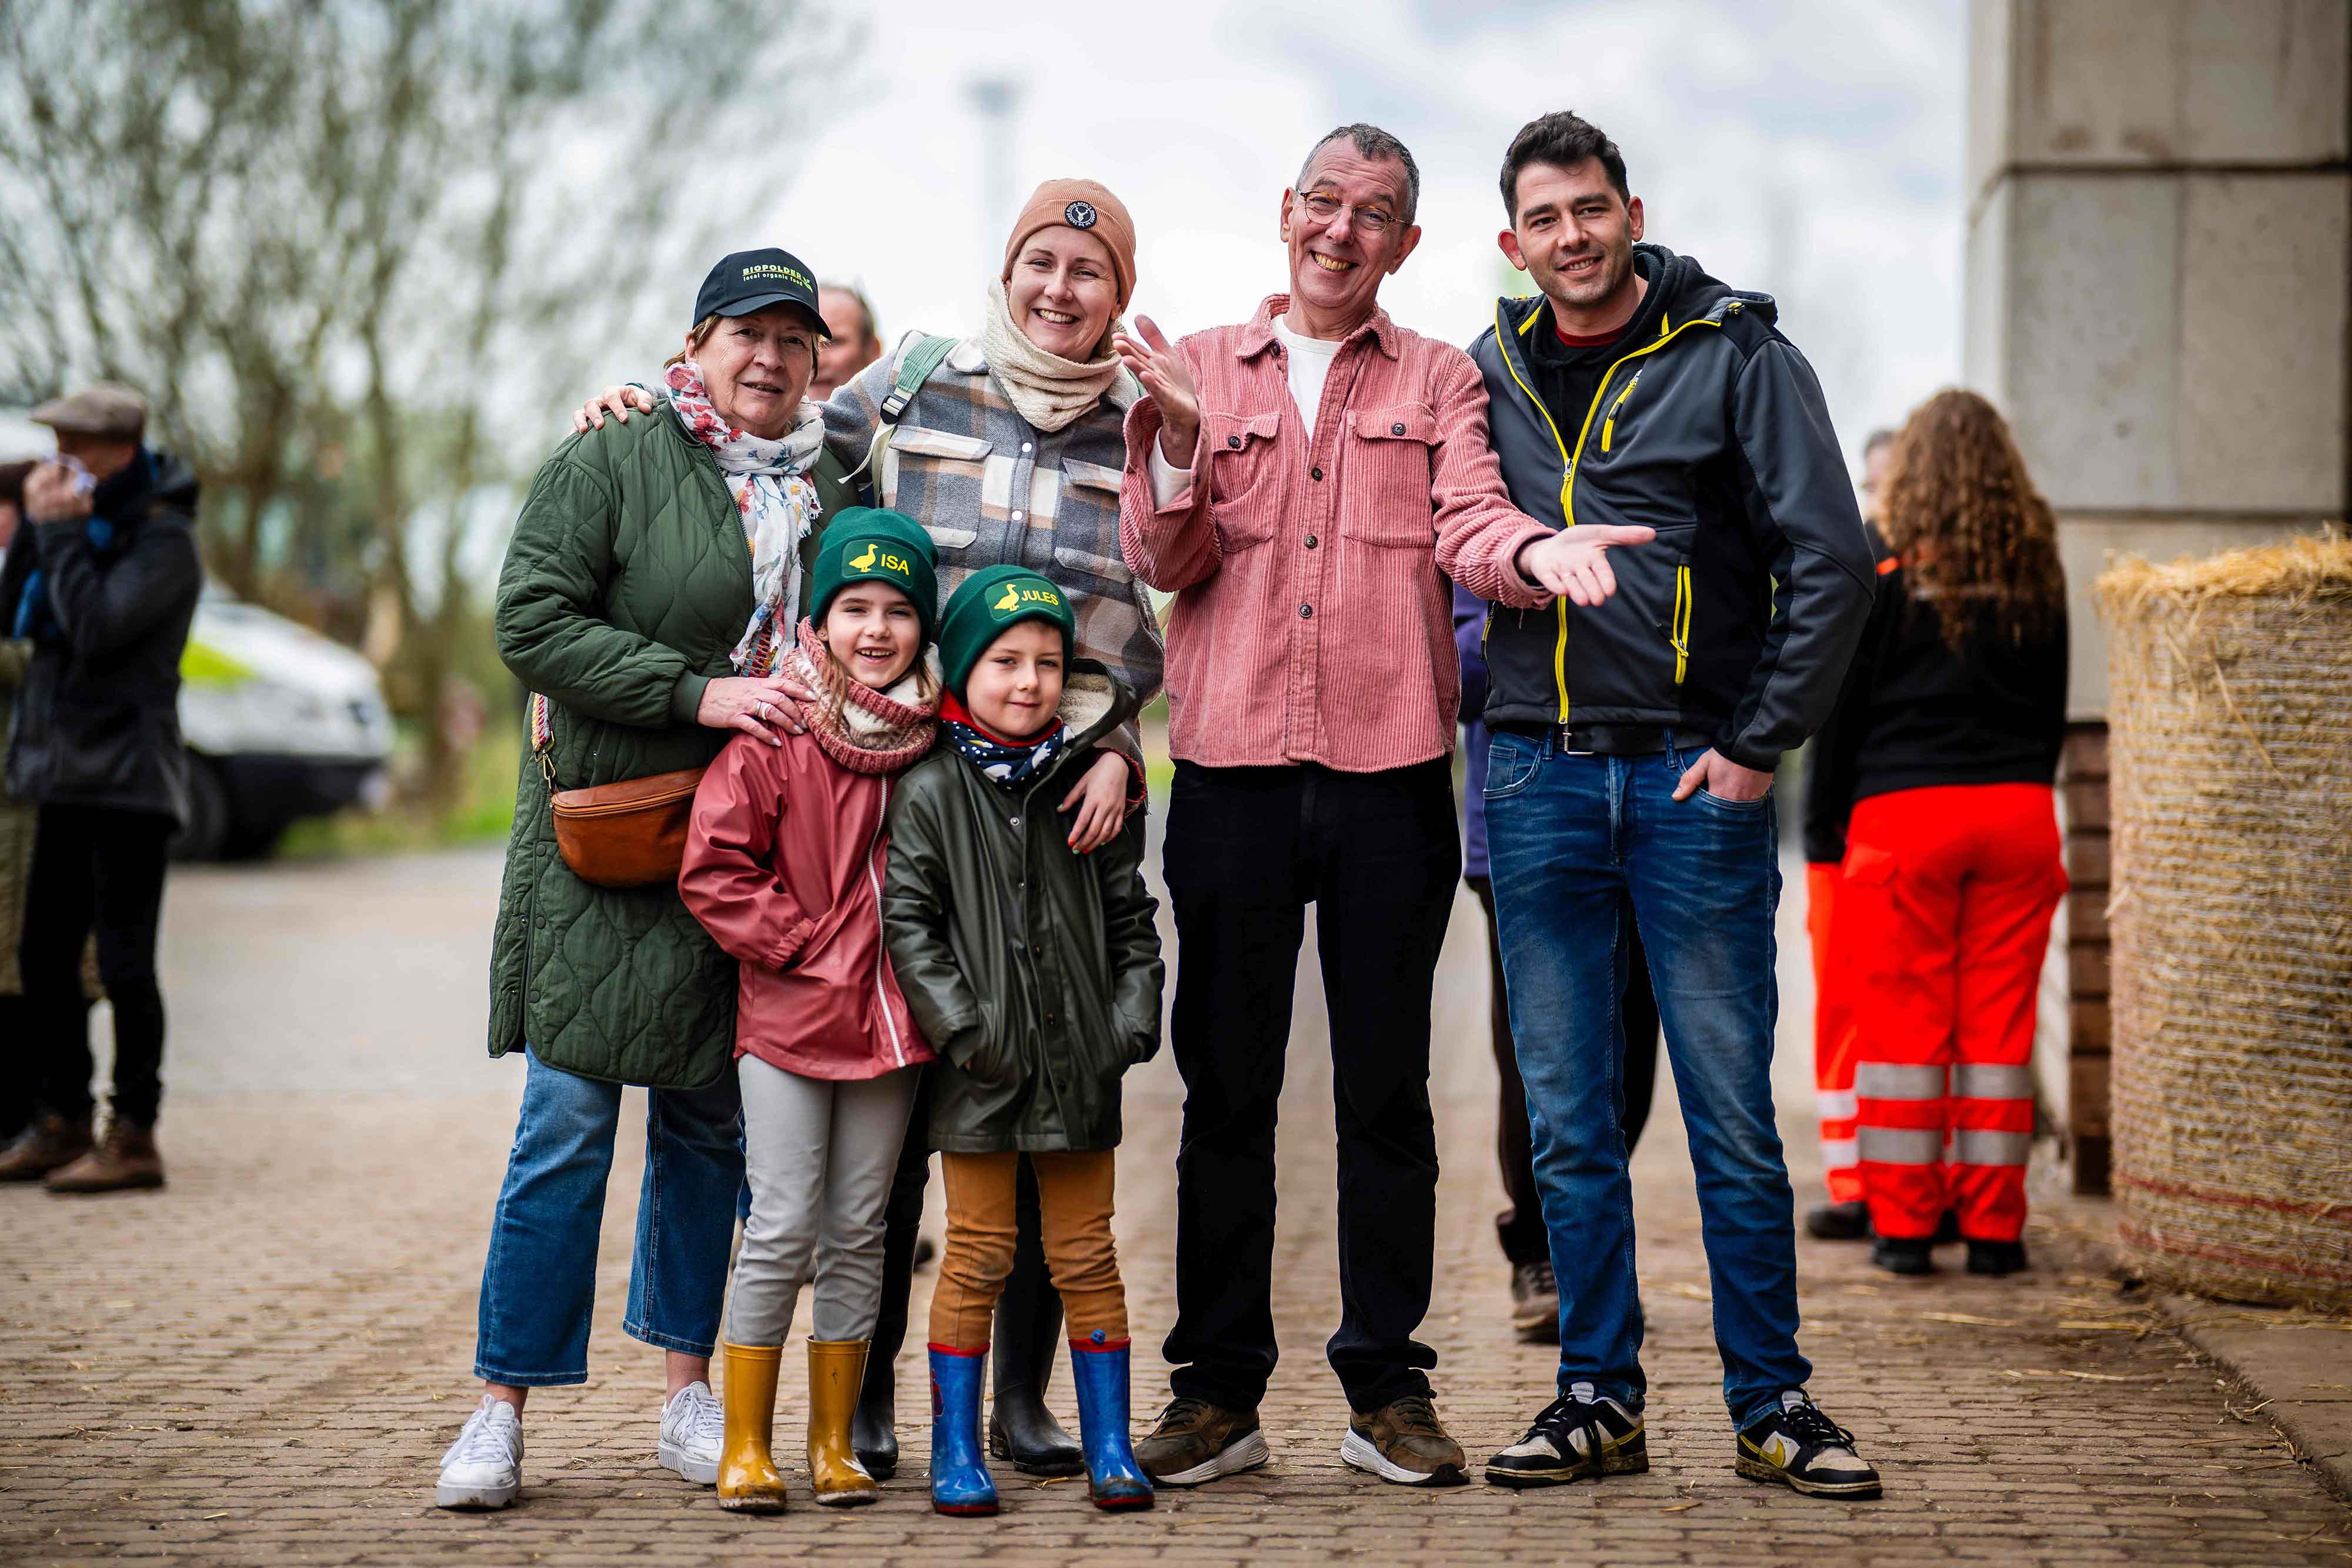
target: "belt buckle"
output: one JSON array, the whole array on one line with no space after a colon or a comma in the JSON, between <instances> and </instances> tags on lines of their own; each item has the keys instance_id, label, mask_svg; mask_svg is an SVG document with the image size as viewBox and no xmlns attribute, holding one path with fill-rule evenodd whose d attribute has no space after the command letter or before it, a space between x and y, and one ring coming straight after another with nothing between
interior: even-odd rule
<instances>
[{"instance_id":1,"label":"belt buckle","mask_svg":"<svg viewBox=\"0 0 2352 1568\"><path fill-rule=\"evenodd\" d=\"M1558 733L1558 749L1561 756L1588 757L1597 755L1595 751L1589 749L1576 749L1571 745L1572 730L1570 726L1563 724L1556 727Z\"/></svg>"}]
</instances>

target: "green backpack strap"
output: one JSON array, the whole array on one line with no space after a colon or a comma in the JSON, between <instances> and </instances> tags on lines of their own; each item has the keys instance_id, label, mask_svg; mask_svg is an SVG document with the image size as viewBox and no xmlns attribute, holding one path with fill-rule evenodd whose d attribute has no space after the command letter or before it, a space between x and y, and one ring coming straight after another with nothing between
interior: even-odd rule
<instances>
[{"instance_id":1,"label":"green backpack strap","mask_svg":"<svg viewBox=\"0 0 2352 1568\"><path fill-rule=\"evenodd\" d=\"M900 356L890 390L880 404L877 429L863 463L848 476L853 480L870 472L878 476L880 459L887 448L890 434L923 385L955 347L958 340L950 336L921 335L915 338Z\"/></svg>"}]
</instances>

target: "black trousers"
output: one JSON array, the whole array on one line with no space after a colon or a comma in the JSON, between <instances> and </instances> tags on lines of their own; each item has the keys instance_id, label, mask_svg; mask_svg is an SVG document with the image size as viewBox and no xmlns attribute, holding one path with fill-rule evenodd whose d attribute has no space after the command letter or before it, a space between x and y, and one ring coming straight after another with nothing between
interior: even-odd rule
<instances>
[{"instance_id":1,"label":"black trousers","mask_svg":"<svg viewBox=\"0 0 2352 1568\"><path fill-rule=\"evenodd\" d=\"M1163 860L1179 938L1172 1050L1187 1092L1178 1163L1177 1321L1165 1344L1174 1394L1244 1410L1259 1405L1278 1355L1270 1301L1276 1188L1274 1144L1307 904L1314 903L1332 1054L1342 1318L1327 1348L1353 1410L1369 1411L1427 1389L1435 1352L1414 1338L1430 1303L1438 1164L1428 1083L1432 984L1461 864L1448 759L1356 775L1316 766L1213 769L1177 763Z\"/></svg>"},{"instance_id":2,"label":"black trousers","mask_svg":"<svg viewBox=\"0 0 2352 1568\"><path fill-rule=\"evenodd\" d=\"M115 1114L136 1125L152 1126L160 1106L164 1013L154 965L171 819L160 813L46 804L39 812L19 951L32 1094L37 1105L75 1121L89 1116L92 1065L80 970L85 943L94 930L99 970L113 1010L116 1046L111 1103Z\"/></svg>"},{"instance_id":3,"label":"black trousers","mask_svg":"<svg viewBox=\"0 0 2352 1568\"><path fill-rule=\"evenodd\" d=\"M1531 1134L1526 1092L1517 1067L1500 954L1491 880L1480 874L1464 879L1479 901L1485 915L1491 979L1490 1040L1500 1080L1496 1140L1497 1157L1508 1207L1496 1217L1497 1241L1512 1266L1550 1261L1551 1254L1532 1165ZM1625 925L1629 944L1628 968L1620 1008L1625 1036L1624 1099L1619 1123L1629 1156L1645 1126L1654 1099L1661 1022L1639 936L1629 918Z\"/></svg>"}]
</instances>

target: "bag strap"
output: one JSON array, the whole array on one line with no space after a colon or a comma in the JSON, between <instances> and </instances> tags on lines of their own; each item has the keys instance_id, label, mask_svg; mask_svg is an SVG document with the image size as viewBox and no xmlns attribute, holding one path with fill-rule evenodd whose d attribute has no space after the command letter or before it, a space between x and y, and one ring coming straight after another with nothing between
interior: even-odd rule
<instances>
[{"instance_id":1,"label":"bag strap","mask_svg":"<svg viewBox=\"0 0 2352 1568\"><path fill-rule=\"evenodd\" d=\"M887 449L891 433L926 382L953 350L959 340L952 336L918 335L898 359L890 391L879 405L877 429L862 463L846 476L853 482L870 470L878 475L878 462Z\"/></svg>"},{"instance_id":2,"label":"bag strap","mask_svg":"<svg viewBox=\"0 0 2352 1568\"><path fill-rule=\"evenodd\" d=\"M530 749L538 762L551 797L558 789L551 761L552 731L551 705L543 694L530 693L528 712Z\"/></svg>"}]
</instances>

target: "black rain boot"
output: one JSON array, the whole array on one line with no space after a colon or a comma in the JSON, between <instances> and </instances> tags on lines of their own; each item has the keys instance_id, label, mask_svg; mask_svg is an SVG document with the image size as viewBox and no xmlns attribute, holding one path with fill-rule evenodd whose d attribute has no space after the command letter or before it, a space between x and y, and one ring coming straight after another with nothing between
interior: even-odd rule
<instances>
[{"instance_id":1,"label":"black rain boot","mask_svg":"<svg viewBox=\"0 0 2352 1568\"><path fill-rule=\"evenodd\" d=\"M894 1478L898 1463L898 1446L895 1432L895 1363L905 1339L914 1258L929 1171L929 1155L922 1145L929 1119L922 1114L924 1096L918 1092L916 1122L910 1128L887 1205L880 1300L859 1396L851 1425L852 1448L858 1460L877 1481Z\"/></svg>"},{"instance_id":2,"label":"black rain boot","mask_svg":"<svg viewBox=\"0 0 2352 1568\"><path fill-rule=\"evenodd\" d=\"M2001 1241L1968 1239L1966 1271L1973 1275L2004 1276L2025 1270L2029 1265L2026 1252L2021 1241Z\"/></svg>"},{"instance_id":3,"label":"black rain boot","mask_svg":"<svg viewBox=\"0 0 2352 1568\"><path fill-rule=\"evenodd\" d=\"M1932 1274L1937 1271L1932 1253L1932 1239L1928 1238L1897 1238L1879 1237L1874 1242L1871 1260L1878 1269L1899 1275L1918 1276Z\"/></svg>"},{"instance_id":4,"label":"black rain boot","mask_svg":"<svg viewBox=\"0 0 2352 1568\"><path fill-rule=\"evenodd\" d=\"M1807 1211L1804 1223L1806 1233L1814 1239L1835 1240L1867 1240L1872 1235L1867 1205L1860 1200L1817 1205Z\"/></svg>"},{"instance_id":5,"label":"black rain boot","mask_svg":"<svg viewBox=\"0 0 2352 1568\"><path fill-rule=\"evenodd\" d=\"M1043 1253L1034 1174L1025 1155L1020 1162L1016 1206L1018 1237L1013 1268L1000 1295L994 1324L994 1398L989 1427L989 1449L992 1457L1010 1460L1019 1473L1040 1477L1071 1477L1086 1473L1084 1450L1047 1410L1043 1398L1053 1366L1062 1352L1062 1302L1051 1281Z\"/></svg>"}]
</instances>

